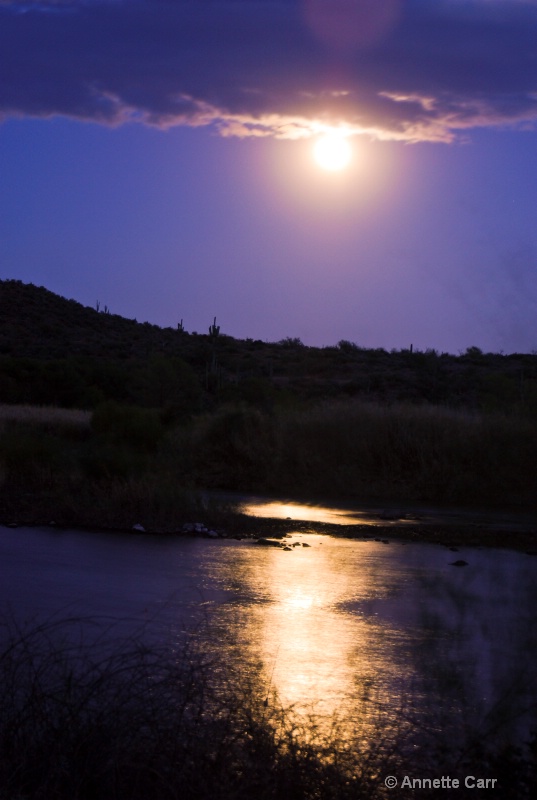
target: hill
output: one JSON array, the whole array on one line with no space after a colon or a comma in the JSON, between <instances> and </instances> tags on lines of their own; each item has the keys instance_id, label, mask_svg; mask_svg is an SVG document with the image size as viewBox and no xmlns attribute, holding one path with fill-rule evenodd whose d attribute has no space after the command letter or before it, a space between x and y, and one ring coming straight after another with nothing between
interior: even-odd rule
<instances>
[{"instance_id":1,"label":"hill","mask_svg":"<svg viewBox=\"0 0 537 800\"><path fill-rule=\"evenodd\" d=\"M220 332L215 320L205 335L142 323L58 296L45 288L15 280L0 281L0 402L53 404L71 407L93 408L105 398L152 407L180 406L183 412L194 412L236 401L267 408L279 404L352 397L381 402L435 403L456 407L537 415L537 354L486 354L474 346L459 355L409 349L396 350L368 349L346 340L330 347L306 347L299 339L283 339L275 344L251 339L239 340Z\"/></svg>"}]
</instances>

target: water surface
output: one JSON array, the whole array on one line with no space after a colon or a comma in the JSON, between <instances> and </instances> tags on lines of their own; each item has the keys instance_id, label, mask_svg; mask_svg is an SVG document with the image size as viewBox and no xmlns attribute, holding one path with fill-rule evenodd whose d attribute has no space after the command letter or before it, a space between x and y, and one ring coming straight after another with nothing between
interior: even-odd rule
<instances>
[{"instance_id":1,"label":"water surface","mask_svg":"<svg viewBox=\"0 0 537 800\"><path fill-rule=\"evenodd\" d=\"M535 513L510 510L472 509L450 506L426 506L417 504L372 506L328 503L330 502L317 503L310 501L228 493L217 495L237 503L243 513L253 516L347 525L398 525L423 523L459 526L476 525L485 528L519 530L536 530L537 521Z\"/></svg>"},{"instance_id":2,"label":"water surface","mask_svg":"<svg viewBox=\"0 0 537 800\"><path fill-rule=\"evenodd\" d=\"M144 634L179 642L187 630L215 660L215 671L224 676L232 671L257 684L262 694L276 692L284 704L326 715L337 712L353 725L374 707L395 715L403 705L414 712L435 707L439 716L470 712L475 725L490 725L494 714L511 715L515 729L522 709L534 705L536 672L533 662L537 610L537 559L520 553L467 548L455 553L437 545L366 542L319 535L290 535L290 552L245 541L178 538L141 534L109 534L48 529L0 529L0 610L14 614L18 620L66 616L99 617L125 631L144 626ZM467 560L468 567L451 566L458 557Z\"/></svg>"}]
</instances>

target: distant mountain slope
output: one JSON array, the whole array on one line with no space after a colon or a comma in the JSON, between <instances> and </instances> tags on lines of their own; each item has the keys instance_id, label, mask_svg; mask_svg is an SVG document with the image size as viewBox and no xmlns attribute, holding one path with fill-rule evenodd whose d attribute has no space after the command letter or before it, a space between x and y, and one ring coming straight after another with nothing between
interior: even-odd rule
<instances>
[{"instance_id":1,"label":"distant mountain slope","mask_svg":"<svg viewBox=\"0 0 537 800\"><path fill-rule=\"evenodd\" d=\"M277 343L236 339L215 329L202 335L144 323L84 306L41 287L6 279L0 282L0 378L13 384L0 393L3 402L32 402L31 397L47 397L40 388L37 396L29 378L26 382L22 359L32 359L34 373L41 371L40 386L48 383L54 367L61 385L70 369L88 386L95 382L101 395L109 395L103 369L109 366L118 384L112 397L121 397L121 385L129 375L131 402L138 402L136 370L148 370L156 374L186 372L176 360L187 363L207 397L210 405L240 401L268 408L275 402L333 399L339 397L355 397L376 402L424 402L461 407L537 415L537 354L484 354L476 346L457 356L436 351L368 349L347 341L323 348L304 346L299 339L286 338ZM160 357L167 358L167 366L153 363ZM58 361L70 364L53 367ZM74 393L70 403L77 403Z\"/></svg>"},{"instance_id":2,"label":"distant mountain slope","mask_svg":"<svg viewBox=\"0 0 537 800\"><path fill-rule=\"evenodd\" d=\"M14 280L0 281L0 355L46 359L76 356L103 356L109 358L138 358L157 353L168 353L178 347L181 336L180 332L124 318L118 315L100 312L75 301L66 299L44 288Z\"/></svg>"}]
</instances>

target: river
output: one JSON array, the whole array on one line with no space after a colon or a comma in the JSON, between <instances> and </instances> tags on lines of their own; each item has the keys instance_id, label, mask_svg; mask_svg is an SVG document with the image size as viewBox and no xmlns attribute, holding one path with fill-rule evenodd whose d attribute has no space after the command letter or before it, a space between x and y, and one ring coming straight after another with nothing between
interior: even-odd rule
<instances>
[{"instance_id":1,"label":"river","mask_svg":"<svg viewBox=\"0 0 537 800\"><path fill-rule=\"evenodd\" d=\"M125 633L143 629L146 636L179 641L186 635L197 636L206 652L214 654L222 675L233 665L245 678L254 676L265 693L276 692L281 703L328 718L336 713L353 725L374 707L391 717L402 709L435 709L439 719L462 713L477 728L500 724L514 737L528 730L524 711L535 706L537 587L537 558L516 552L465 548L456 553L437 545L376 542L300 533L289 535L290 550L261 546L251 541L75 531L50 528L0 528L0 610L21 622L67 617L91 618ZM469 563L461 568L452 564L459 558Z\"/></svg>"}]
</instances>

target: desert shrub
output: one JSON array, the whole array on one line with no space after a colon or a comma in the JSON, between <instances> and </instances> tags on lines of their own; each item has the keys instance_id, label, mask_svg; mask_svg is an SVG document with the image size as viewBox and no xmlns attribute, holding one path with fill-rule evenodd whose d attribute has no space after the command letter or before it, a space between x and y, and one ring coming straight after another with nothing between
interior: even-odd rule
<instances>
[{"instance_id":1,"label":"desert shrub","mask_svg":"<svg viewBox=\"0 0 537 800\"><path fill-rule=\"evenodd\" d=\"M191 452L191 462L198 480L206 485L222 488L253 488L266 480L266 475L272 461L273 441L272 421L270 417L258 410L248 406L227 406L200 420L194 429L189 444Z\"/></svg>"},{"instance_id":2,"label":"desert shrub","mask_svg":"<svg viewBox=\"0 0 537 800\"><path fill-rule=\"evenodd\" d=\"M289 349L304 348L305 346L299 337L286 337L277 343L280 347Z\"/></svg>"},{"instance_id":3,"label":"desert shrub","mask_svg":"<svg viewBox=\"0 0 537 800\"><path fill-rule=\"evenodd\" d=\"M381 405L352 401L335 401L299 414L289 413L281 415L278 422L278 446L276 467L272 472L274 488L280 490L286 486L302 492L359 497L388 497L413 500L424 499L440 502L531 503L537 491L537 425L522 419L465 412L434 406Z\"/></svg>"},{"instance_id":4,"label":"desert shrub","mask_svg":"<svg viewBox=\"0 0 537 800\"><path fill-rule=\"evenodd\" d=\"M228 403L237 403L252 406L263 411L269 411L273 408L277 398L277 394L272 383L266 378L255 376L250 376L232 384L227 384L220 392L220 399L225 399Z\"/></svg>"},{"instance_id":5,"label":"desert shrub","mask_svg":"<svg viewBox=\"0 0 537 800\"><path fill-rule=\"evenodd\" d=\"M66 458L64 444L61 439L46 432L39 430L10 426L0 434L0 457L3 463L7 479L11 482L21 482L26 481L31 485L44 481L49 484L53 472L66 468Z\"/></svg>"},{"instance_id":6,"label":"desert shrub","mask_svg":"<svg viewBox=\"0 0 537 800\"><path fill-rule=\"evenodd\" d=\"M475 743L422 729L411 738L404 711L385 728L386 720L368 708L369 735L365 740L361 730L343 735L337 721L321 731L314 716L301 718L290 709L282 708L274 694L267 698L254 680L238 680L232 669L220 674L215 657L194 646L199 637L186 636L186 644L168 645L137 632L125 639L112 628L105 634L101 620L46 621L24 629L8 620L1 625L0 666L0 800L96 800L206 800L270 800L356 800L382 800L394 796L407 796L384 787L385 776L488 775L500 778L500 797L527 800L536 787L535 758L528 750L511 746L497 747L486 739ZM488 796L487 790L465 789L463 780L456 796L480 800ZM426 798L439 796L436 790L419 791Z\"/></svg>"},{"instance_id":7,"label":"desert shrub","mask_svg":"<svg viewBox=\"0 0 537 800\"><path fill-rule=\"evenodd\" d=\"M337 348L342 352L348 354L353 354L359 351L360 349L358 345L348 340L340 340L337 344Z\"/></svg>"},{"instance_id":8,"label":"desert shrub","mask_svg":"<svg viewBox=\"0 0 537 800\"><path fill-rule=\"evenodd\" d=\"M66 525L77 525L82 519L85 525L114 529L131 529L134 524L142 524L146 529L162 531L178 531L184 522L202 518L209 524L216 524L219 509L208 507L198 493L181 487L177 482L161 472L157 473L149 469L130 470L127 464L125 471L115 475L98 471L93 475L88 475L74 487L67 486L55 499L54 519Z\"/></svg>"},{"instance_id":9,"label":"desert shrub","mask_svg":"<svg viewBox=\"0 0 537 800\"><path fill-rule=\"evenodd\" d=\"M83 473L89 478L93 480L116 478L128 478L142 473L146 466L147 462L146 454L135 450L121 442L92 441L80 456L79 461Z\"/></svg>"},{"instance_id":10,"label":"desert shrub","mask_svg":"<svg viewBox=\"0 0 537 800\"><path fill-rule=\"evenodd\" d=\"M149 452L155 450L164 431L157 411L150 409L145 409L132 406L121 405L113 401L108 401L98 406L93 413L91 424L93 431L108 442L120 443L145 452Z\"/></svg>"},{"instance_id":11,"label":"desert shrub","mask_svg":"<svg viewBox=\"0 0 537 800\"><path fill-rule=\"evenodd\" d=\"M162 408L162 418L167 424L183 421L199 410L201 399L201 387L198 379L193 369L183 359L160 356L154 356L146 362L139 363L133 376L132 385L134 390L133 397L138 404L150 408Z\"/></svg>"}]
</instances>

